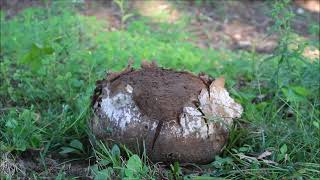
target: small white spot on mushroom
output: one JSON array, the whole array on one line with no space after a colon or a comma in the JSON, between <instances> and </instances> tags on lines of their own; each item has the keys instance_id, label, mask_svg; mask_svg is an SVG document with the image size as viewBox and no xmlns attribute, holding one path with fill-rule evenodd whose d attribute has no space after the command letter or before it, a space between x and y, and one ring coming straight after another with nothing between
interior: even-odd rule
<instances>
[{"instance_id":1,"label":"small white spot on mushroom","mask_svg":"<svg viewBox=\"0 0 320 180\"><path fill-rule=\"evenodd\" d=\"M132 98L129 94L121 93L121 92L111 97L110 96L110 90L107 88L103 89L106 91L106 96L102 98L101 104L101 108L104 114L108 117L110 121L118 125L121 129L125 129L129 124L135 122L140 121L141 117L141 114L135 104Z\"/></svg>"},{"instance_id":2,"label":"small white spot on mushroom","mask_svg":"<svg viewBox=\"0 0 320 180\"><path fill-rule=\"evenodd\" d=\"M155 130L157 128L158 124L157 122L153 122L151 128L151 130Z\"/></svg>"},{"instance_id":3,"label":"small white spot on mushroom","mask_svg":"<svg viewBox=\"0 0 320 180\"><path fill-rule=\"evenodd\" d=\"M196 116L199 117L200 116L201 117L202 116L201 112L200 112L196 109L192 107L185 107L184 110L184 112L192 116Z\"/></svg>"},{"instance_id":4,"label":"small white spot on mushroom","mask_svg":"<svg viewBox=\"0 0 320 180\"><path fill-rule=\"evenodd\" d=\"M126 90L127 92L131 94L133 91L133 87L128 84L127 83Z\"/></svg>"}]
</instances>

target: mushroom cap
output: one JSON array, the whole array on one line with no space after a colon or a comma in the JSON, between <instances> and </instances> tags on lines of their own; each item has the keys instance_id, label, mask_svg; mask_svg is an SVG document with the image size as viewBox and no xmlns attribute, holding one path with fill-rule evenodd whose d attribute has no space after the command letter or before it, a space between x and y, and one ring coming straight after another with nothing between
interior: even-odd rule
<instances>
[{"instance_id":1,"label":"mushroom cap","mask_svg":"<svg viewBox=\"0 0 320 180\"><path fill-rule=\"evenodd\" d=\"M234 101L224 87L224 78L219 78L211 82L205 82L205 80L188 72L181 72L159 68L153 65L144 65L142 69L134 70L130 67L110 78L100 82L100 91L99 98L95 99L94 106L95 115L91 121L91 128L94 134L108 144L118 143L124 145L132 151L138 153L142 151L144 146L149 158L155 162L171 162L178 161L181 163L198 163L202 164L211 162L216 154L220 153L228 138L228 126L232 124L232 119L240 116L242 112L242 107ZM158 125L161 120L163 124L158 136L152 148Z\"/></svg>"}]
</instances>

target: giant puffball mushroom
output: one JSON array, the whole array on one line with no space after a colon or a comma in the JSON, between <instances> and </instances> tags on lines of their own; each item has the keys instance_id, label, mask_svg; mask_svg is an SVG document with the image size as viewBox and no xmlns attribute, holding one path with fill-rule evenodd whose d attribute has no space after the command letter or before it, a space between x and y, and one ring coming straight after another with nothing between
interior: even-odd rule
<instances>
[{"instance_id":1,"label":"giant puffball mushroom","mask_svg":"<svg viewBox=\"0 0 320 180\"><path fill-rule=\"evenodd\" d=\"M218 78L213 80L207 75L203 74L196 76L188 72L160 68L154 63L142 62L141 69L135 70L129 66L121 72L109 74L105 80L98 81L93 100L94 116L91 121L91 129L94 135L105 143L110 145L115 143L124 145L133 152L139 153L144 146L148 156L154 162L171 162L178 161L181 163L198 163L202 164L211 162L216 154L220 153L228 138L228 126L232 124L234 118L240 117L243 110L240 104L236 103L229 95L224 86L224 78Z\"/></svg>"}]
</instances>

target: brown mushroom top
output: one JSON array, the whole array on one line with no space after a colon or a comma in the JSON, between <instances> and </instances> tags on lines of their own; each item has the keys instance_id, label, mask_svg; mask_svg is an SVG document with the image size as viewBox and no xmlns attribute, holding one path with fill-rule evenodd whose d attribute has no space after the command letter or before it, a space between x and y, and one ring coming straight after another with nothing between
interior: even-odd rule
<instances>
[{"instance_id":1,"label":"brown mushroom top","mask_svg":"<svg viewBox=\"0 0 320 180\"><path fill-rule=\"evenodd\" d=\"M166 121L178 120L183 108L187 103L194 102L194 103L198 102L198 96L201 90L206 87L205 83L198 77L188 72L178 72L153 66L142 66L142 69L128 72L123 74L111 82L111 93L128 84L133 87L133 98L142 113L150 118Z\"/></svg>"}]
</instances>

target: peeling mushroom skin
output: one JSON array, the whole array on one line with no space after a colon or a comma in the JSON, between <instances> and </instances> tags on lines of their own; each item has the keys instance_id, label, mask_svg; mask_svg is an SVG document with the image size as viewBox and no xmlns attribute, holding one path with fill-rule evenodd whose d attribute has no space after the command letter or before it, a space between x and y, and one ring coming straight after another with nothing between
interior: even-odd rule
<instances>
[{"instance_id":1,"label":"peeling mushroom skin","mask_svg":"<svg viewBox=\"0 0 320 180\"><path fill-rule=\"evenodd\" d=\"M135 153L139 153L139 146L141 151L141 147L145 144L147 154L150 159L155 162L171 162L178 161L182 163L197 163L201 164L211 162L216 154L219 154L226 142L228 137L228 130L227 126L232 124L233 119L239 117L243 111L241 106L235 102L224 88L224 80L221 78L216 79L208 86L198 77L186 72L176 72L171 70L163 69L154 66L144 65L142 70L133 70L121 75L111 82L105 79L99 99L95 106L95 115L91 122L92 133L109 145L115 143L122 144ZM153 148L152 147L159 122L162 122L162 127ZM220 119L216 122L214 119Z\"/></svg>"},{"instance_id":2,"label":"peeling mushroom skin","mask_svg":"<svg viewBox=\"0 0 320 180\"><path fill-rule=\"evenodd\" d=\"M191 136L189 135L196 136L197 138L201 138L205 139L208 138L209 134L208 131L208 127L201 113L196 108L192 107L184 107L180 120L181 127L180 128L182 132L182 136L185 137Z\"/></svg>"},{"instance_id":3,"label":"peeling mushroom skin","mask_svg":"<svg viewBox=\"0 0 320 180\"><path fill-rule=\"evenodd\" d=\"M208 135L207 138L199 138L195 135L190 135L185 137L180 134L175 133L171 131L172 127L168 128L164 127L162 133L159 137L158 142L155 146L154 150L151 154L151 160L157 162L161 161L162 162L171 163L177 161L181 163L192 163L205 164L211 162L216 154L220 153L220 151L224 145L226 141L226 133L224 129L219 129L213 134ZM198 134L195 131L194 134Z\"/></svg>"},{"instance_id":4,"label":"peeling mushroom skin","mask_svg":"<svg viewBox=\"0 0 320 180\"><path fill-rule=\"evenodd\" d=\"M232 123L232 119L241 117L243 110L242 106L234 101L229 95L229 94L224 87L224 78L219 78L214 81L210 84L209 90L205 89L202 89L200 94L199 96L200 108L204 113L207 117L211 117L220 120L227 125L231 125Z\"/></svg>"},{"instance_id":5,"label":"peeling mushroom skin","mask_svg":"<svg viewBox=\"0 0 320 180\"><path fill-rule=\"evenodd\" d=\"M205 120L200 112L194 107L185 107L183 113L181 117L181 125L170 123L165 124L162 131L154 150L151 154L151 159L156 162L160 161L169 163L177 161L181 163L196 163L203 164L211 162L216 154L218 154L224 145L226 141L227 135L227 131L221 126L217 124L211 124L207 125Z\"/></svg>"}]
</instances>

